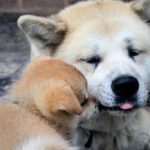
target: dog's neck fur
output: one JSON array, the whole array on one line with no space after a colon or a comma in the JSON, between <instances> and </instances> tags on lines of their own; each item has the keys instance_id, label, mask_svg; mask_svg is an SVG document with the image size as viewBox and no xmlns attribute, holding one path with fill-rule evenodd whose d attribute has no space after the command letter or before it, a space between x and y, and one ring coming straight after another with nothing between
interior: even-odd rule
<instances>
[{"instance_id":1,"label":"dog's neck fur","mask_svg":"<svg viewBox=\"0 0 150 150\"><path fill-rule=\"evenodd\" d=\"M28 100L30 99L19 98L21 97L16 98L16 96L8 96L11 97L12 102L22 107L33 114L36 115L45 121L50 125L55 128L58 132L66 138L70 137L70 132L72 129L72 125L74 120L74 116L67 114L61 114L61 116L60 118L60 114L51 115L53 116L49 118L48 118L44 116L36 106L32 99Z\"/></svg>"},{"instance_id":2,"label":"dog's neck fur","mask_svg":"<svg viewBox=\"0 0 150 150\"><path fill-rule=\"evenodd\" d=\"M81 123L81 127L86 128L84 129L92 130L98 132L103 132L110 133L118 131L124 129L122 128L126 128L135 117L136 115L137 117L138 111L136 111L132 113L133 114L122 116L115 116L111 115L107 112L102 112L99 118L97 118L94 120L89 120L88 123L86 122Z\"/></svg>"}]
</instances>

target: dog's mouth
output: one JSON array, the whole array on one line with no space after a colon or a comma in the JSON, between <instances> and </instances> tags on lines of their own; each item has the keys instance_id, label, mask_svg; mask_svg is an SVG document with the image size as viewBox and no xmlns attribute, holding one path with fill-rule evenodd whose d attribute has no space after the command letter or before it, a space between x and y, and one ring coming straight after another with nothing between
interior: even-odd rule
<instances>
[{"instance_id":1,"label":"dog's mouth","mask_svg":"<svg viewBox=\"0 0 150 150\"><path fill-rule=\"evenodd\" d=\"M98 106L99 110L102 111L119 111L130 112L136 109L137 108L139 107L135 104L127 102L127 103L120 104L116 106L111 107L105 106L99 103Z\"/></svg>"}]
</instances>

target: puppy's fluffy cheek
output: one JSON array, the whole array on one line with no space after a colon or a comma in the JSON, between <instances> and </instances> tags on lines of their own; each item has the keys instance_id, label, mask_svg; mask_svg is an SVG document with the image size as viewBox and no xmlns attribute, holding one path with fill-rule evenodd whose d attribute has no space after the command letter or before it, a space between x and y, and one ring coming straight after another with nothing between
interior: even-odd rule
<instances>
[{"instance_id":1,"label":"puppy's fluffy cheek","mask_svg":"<svg viewBox=\"0 0 150 150\"><path fill-rule=\"evenodd\" d=\"M92 103L90 105L86 106L85 105L86 109L85 107L82 113L79 118L79 122L86 121L91 120L89 119L95 118L100 115L100 113L98 107L97 108L96 104Z\"/></svg>"}]
</instances>

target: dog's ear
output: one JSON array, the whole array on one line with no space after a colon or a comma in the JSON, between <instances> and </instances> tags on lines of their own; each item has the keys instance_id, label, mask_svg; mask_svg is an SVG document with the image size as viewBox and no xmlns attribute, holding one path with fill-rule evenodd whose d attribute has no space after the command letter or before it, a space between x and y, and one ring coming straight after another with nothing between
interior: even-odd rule
<instances>
[{"instance_id":1,"label":"dog's ear","mask_svg":"<svg viewBox=\"0 0 150 150\"><path fill-rule=\"evenodd\" d=\"M81 106L79 101L75 95L74 91L72 89L68 83L62 80L60 80L57 86L55 83L55 89L57 92L57 93L55 92L55 97L56 101L55 110L58 111L62 112L63 111L68 113L69 114L74 114L78 115L81 114L82 110Z\"/></svg>"},{"instance_id":2,"label":"dog's ear","mask_svg":"<svg viewBox=\"0 0 150 150\"><path fill-rule=\"evenodd\" d=\"M32 88L32 92L34 101L37 107L41 113L45 116L50 118L50 117L56 113L63 112L63 111L69 114L81 114L82 110L81 106L73 91L67 82L66 82L62 80L54 79L50 79L52 80L41 81L33 87Z\"/></svg>"},{"instance_id":3,"label":"dog's ear","mask_svg":"<svg viewBox=\"0 0 150 150\"><path fill-rule=\"evenodd\" d=\"M32 47L33 45L37 47L37 49L41 49L41 50L47 47L47 46L51 48L52 47L53 49L59 45L62 41L64 37L66 32L67 32L67 28L66 25L55 16L47 17L42 17L30 15L22 15L18 20L18 25L19 27L27 36Z\"/></svg>"},{"instance_id":4,"label":"dog's ear","mask_svg":"<svg viewBox=\"0 0 150 150\"><path fill-rule=\"evenodd\" d=\"M144 19L144 21L149 23L150 21L150 0L133 0L135 1L131 2L131 6L134 11L143 19Z\"/></svg>"},{"instance_id":5,"label":"dog's ear","mask_svg":"<svg viewBox=\"0 0 150 150\"><path fill-rule=\"evenodd\" d=\"M70 114L74 114L78 115L81 114L82 110L81 106L78 99L77 98L74 93L72 89L68 83L62 80L60 81L58 81L56 86L56 82L55 80L55 85L52 85L55 87L53 87L54 89L52 94L53 94L55 102L55 107L54 105L55 111L64 111Z\"/></svg>"}]
</instances>

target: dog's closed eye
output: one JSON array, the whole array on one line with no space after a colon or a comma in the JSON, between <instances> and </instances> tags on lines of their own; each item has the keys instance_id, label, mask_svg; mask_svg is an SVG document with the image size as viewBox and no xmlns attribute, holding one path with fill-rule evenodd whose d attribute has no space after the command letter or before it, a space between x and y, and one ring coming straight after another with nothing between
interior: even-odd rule
<instances>
[{"instance_id":1,"label":"dog's closed eye","mask_svg":"<svg viewBox=\"0 0 150 150\"><path fill-rule=\"evenodd\" d=\"M128 56L133 59L139 55L145 53L145 51L140 49L141 48L135 48L135 45L134 47L130 39L126 39L127 46Z\"/></svg>"},{"instance_id":2,"label":"dog's closed eye","mask_svg":"<svg viewBox=\"0 0 150 150\"><path fill-rule=\"evenodd\" d=\"M135 49L131 47L128 47L128 53L129 57L133 58L143 53L144 53L144 51Z\"/></svg>"},{"instance_id":3,"label":"dog's closed eye","mask_svg":"<svg viewBox=\"0 0 150 150\"><path fill-rule=\"evenodd\" d=\"M85 62L88 64L90 64L94 66L95 69L99 64L101 62L101 58L98 56L93 56L89 58L83 58L79 60Z\"/></svg>"}]
</instances>

